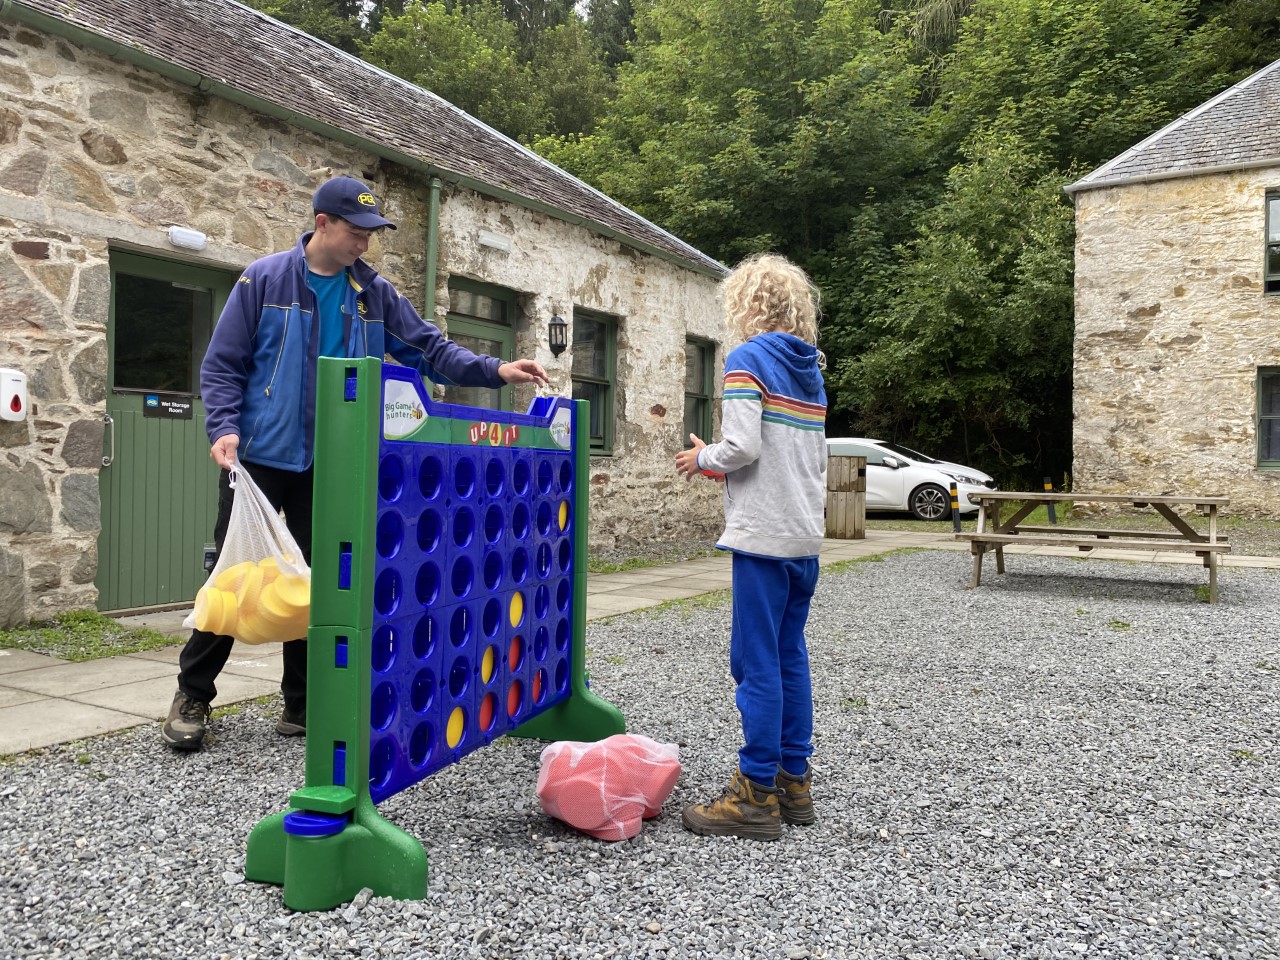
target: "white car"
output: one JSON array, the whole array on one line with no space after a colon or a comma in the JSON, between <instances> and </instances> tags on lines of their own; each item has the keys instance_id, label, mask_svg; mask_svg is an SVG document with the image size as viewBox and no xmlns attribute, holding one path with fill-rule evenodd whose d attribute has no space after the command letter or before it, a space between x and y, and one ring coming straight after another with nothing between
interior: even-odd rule
<instances>
[{"instance_id":1,"label":"white car","mask_svg":"<svg viewBox=\"0 0 1280 960\"><path fill-rule=\"evenodd\" d=\"M959 507L961 515L976 513L978 508L968 495L996 489L993 477L973 468L935 459L898 444L866 438L827 438L828 456L865 456L867 461L865 506L867 511L909 511L920 520L940 520L950 515L950 485L954 481L957 486Z\"/></svg>"}]
</instances>

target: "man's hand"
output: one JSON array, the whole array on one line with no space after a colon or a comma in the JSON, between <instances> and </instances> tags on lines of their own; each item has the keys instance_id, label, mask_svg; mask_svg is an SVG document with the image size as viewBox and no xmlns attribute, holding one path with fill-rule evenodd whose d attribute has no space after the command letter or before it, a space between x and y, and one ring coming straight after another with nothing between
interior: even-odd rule
<instances>
[{"instance_id":1,"label":"man's hand","mask_svg":"<svg viewBox=\"0 0 1280 960\"><path fill-rule=\"evenodd\" d=\"M236 459L239 441L239 436L235 434L229 434L221 437L213 443L210 453L211 458L223 469L230 470L234 469L236 465Z\"/></svg>"},{"instance_id":2,"label":"man's hand","mask_svg":"<svg viewBox=\"0 0 1280 960\"><path fill-rule=\"evenodd\" d=\"M707 445L694 434L689 434L689 440L694 445L691 449L679 451L675 458L677 474L685 476L687 481L700 472L698 464L698 454Z\"/></svg>"},{"instance_id":3,"label":"man's hand","mask_svg":"<svg viewBox=\"0 0 1280 960\"><path fill-rule=\"evenodd\" d=\"M505 383L512 384L532 382L540 386L548 385L548 377L543 367L535 361L528 359L518 359L518 360L502 363L498 369L498 373Z\"/></svg>"}]
</instances>

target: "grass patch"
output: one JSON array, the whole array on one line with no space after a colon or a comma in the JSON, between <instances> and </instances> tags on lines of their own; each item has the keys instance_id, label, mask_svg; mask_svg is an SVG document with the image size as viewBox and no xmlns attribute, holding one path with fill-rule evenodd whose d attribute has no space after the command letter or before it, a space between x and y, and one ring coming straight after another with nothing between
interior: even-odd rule
<instances>
[{"instance_id":1,"label":"grass patch","mask_svg":"<svg viewBox=\"0 0 1280 960\"><path fill-rule=\"evenodd\" d=\"M1131 623L1118 619L1114 619L1108 622L1109 627L1114 630L1122 631L1130 629Z\"/></svg>"},{"instance_id":2,"label":"grass patch","mask_svg":"<svg viewBox=\"0 0 1280 960\"><path fill-rule=\"evenodd\" d=\"M1260 758L1251 751L1244 749L1234 749L1232 753L1233 758L1242 762L1257 762Z\"/></svg>"},{"instance_id":3,"label":"grass patch","mask_svg":"<svg viewBox=\"0 0 1280 960\"><path fill-rule=\"evenodd\" d=\"M34 621L27 626L0 631L0 648L27 650L76 662L140 652L174 645L179 642L176 638L151 629L127 627L116 620L91 610L74 610L57 614L48 620Z\"/></svg>"},{"instance_id":4,"label":"grass patch","mask_svg":"<svg viewBox=\"0 0 1280 960\"><path fill-rule=\"evenodd\" d=\"M846 697L841 702L841 709L846 712L851 711L865 711L868 707L868 701L863 697Z\"/></svg>"}]
</instances>

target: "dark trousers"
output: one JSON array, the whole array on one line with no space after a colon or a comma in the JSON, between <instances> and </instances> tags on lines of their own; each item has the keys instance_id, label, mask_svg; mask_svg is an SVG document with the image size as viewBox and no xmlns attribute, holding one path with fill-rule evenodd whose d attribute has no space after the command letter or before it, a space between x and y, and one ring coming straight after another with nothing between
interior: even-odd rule
<instances>
[{"instance_id":1,"label":"dark trousers","mask_svg":"<svg viewBox=\"0 0 1280 960\"><path fill-rule=\"evenodd\" d=\"M299 473L253 464L250 473L271 504L284 512L286 525L300 548L306 562L310 564L312 537L313 470ZM210 704L217 695L215 680L227 662L234 643L232 638L194 629L180 656L179 689L189 697ZM295 716L304 715L306 708L307 642L303 637L284 643L281 689L287 712ZM215 546L220 555L230 520L234 494L229 482L229 473L223 470L219 482L218 513L214 532Z\"/></svg>"}]
</instances>

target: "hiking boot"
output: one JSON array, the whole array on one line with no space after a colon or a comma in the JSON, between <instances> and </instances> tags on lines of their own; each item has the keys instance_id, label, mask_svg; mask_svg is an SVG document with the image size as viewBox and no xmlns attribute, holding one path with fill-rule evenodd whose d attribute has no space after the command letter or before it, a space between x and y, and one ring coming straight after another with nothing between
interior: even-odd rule
<instances>
[{"instance_id":1,"label":"hiking boot","mask_svg":"<svg viewBox=\"0 0 1280 960\"><path fill-rule=\"evenodd\" d=\"M161 731L162 739L165 743L176 749L187 751L195 751L200 749L206 736L211 709L209 704L189 697L179 690L173 699L170 711Z\"/></svg>"},{"instance_id":2,"label":"hiking boot","mask_svg":"<svg viewBox=\"0 0 1280 960\"><path fill-rule=\"evenodd\" d=\"M305 736L306 730L306 718L305 711L294 713L285 707L275 727L277 733L283 736L290 737Z\"/></svg>"},{"instance_id":3,"label":"hiking boot","mask_svg":"<svg viewBox=\"0 0 1280 960\"><path fill-rule=\"evenodd\" d=\"M807 765L804 775L798 776L789 775L780 765L777 771L776 783L779 790L779 801L780 815L783 822L798 825L810 825L817 821L810 794L812 781L811 766Z\"/></svg>"},{"instance_id":4,"label":"hiking boot","mask_svg":"<svg viewBox=\"0 0 1280 960\"><path fill-rule=\"evenodd\" d=\"M777 788L758 784L745 777L740 770L736 770L721 797L709 803L689 805L684 808L682 816L684 828L701 835L732 836L762 840L775 840L781 837L782 831Z\"/></svg>"}]
</instances>

